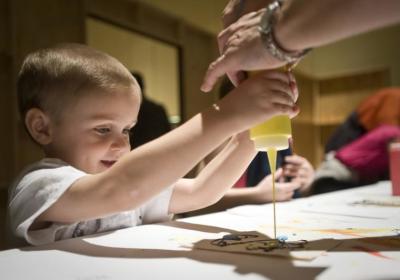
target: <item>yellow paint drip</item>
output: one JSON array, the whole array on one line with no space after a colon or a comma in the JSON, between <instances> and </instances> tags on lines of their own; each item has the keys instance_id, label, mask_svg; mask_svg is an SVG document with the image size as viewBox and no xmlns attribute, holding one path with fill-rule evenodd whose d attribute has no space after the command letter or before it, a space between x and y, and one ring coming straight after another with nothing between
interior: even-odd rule
<instances>
[{"instance_id":1,"label":"yellow paint drip","mask_svg":"<svg viewBox=\"0 0 400 280\"><path fill-rule=\"evenodd\" d=\"M275 180L276 164L277 150L274 148L268 148L267 152L270 169L272 176L272 195L273 209L273 213L274 233L274 239L278 238L277 237L276 230L276 210L275 205L276 207L275 201L276 203L275 194Z\"/></svg>"},{"instance_id":2,"label":"yellow paint drip","mask_svg":"<svg viewBox=\"0 0 400 280\"><path fill-rule=\"evenodd\" d=\"M289 146L289 139L291 136L291 125L289 117L286 115L280 115L274 117L269 120L255 127L250 130L250 135L251 139L255 142L256 149L260 151L266 151L268 155L268 159L272 177L272 189L274 232L274 237L276 240L276 216L275 193L275 181L276 163L277 151L287 149Z\"/></svg>"}]
</instances>

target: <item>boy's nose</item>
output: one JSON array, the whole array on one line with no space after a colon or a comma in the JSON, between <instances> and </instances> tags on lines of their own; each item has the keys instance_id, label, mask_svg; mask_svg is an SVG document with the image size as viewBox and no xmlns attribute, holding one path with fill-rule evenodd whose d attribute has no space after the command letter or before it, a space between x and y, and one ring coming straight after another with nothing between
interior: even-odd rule
<instances>
[{"instance_id":1,"label":"boy's nose","mask_svg":"<svg viewBox=\"0 0 400 280\"><path fill-rule=\"evenodd\" d=\"M119 136L114 138L111 147L111 149L116 150L120 150L125 149L129 151L129 141L128 137L124 136Z\"/></svg>"}]
</instances>

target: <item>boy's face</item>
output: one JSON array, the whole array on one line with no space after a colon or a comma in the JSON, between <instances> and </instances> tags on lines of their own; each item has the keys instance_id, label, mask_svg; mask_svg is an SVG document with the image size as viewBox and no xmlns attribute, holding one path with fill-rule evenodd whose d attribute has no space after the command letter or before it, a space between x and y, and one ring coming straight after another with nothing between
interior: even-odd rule
<instances>
[{"instance_id":1,"label":"boy's face","mask_svg":"<svg viewBox=\"0 0 400 280\"><path fill-rule=\"evenodd\" d=\"M130 151L129 136L129 131L136 122L140 104L140 95L136 88L119 90L108 94L88 94L82 97L72 105L66 107L59 122L52 124L52 141L46 148L46 156L58 158L79 169L91 174L99 173L109 168L125 154Z\"/></svg>"}]
</instances>

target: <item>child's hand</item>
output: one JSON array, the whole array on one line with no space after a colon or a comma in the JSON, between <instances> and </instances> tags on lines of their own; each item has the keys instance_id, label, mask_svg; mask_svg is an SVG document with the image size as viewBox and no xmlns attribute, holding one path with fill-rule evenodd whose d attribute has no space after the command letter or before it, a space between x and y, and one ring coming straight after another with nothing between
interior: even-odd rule
<instances>
[{"instance_id":1,"label":"child's hand","mask_svg":"<svg viewBox=\"0 0 400 280\"><path fill-rule=\"evenodd\" d=\"M300 156L296 155L292 155L290 156L286 156L285 159L286 164L284 166L283 175L294 178L290 181L297 183L300 187L300 192L306 192L309 188L314 178L314 169L311 164L308 160Z\"/></svg>"},{"instance_id":2,"label":"child's hand","mask_svg":"<svg viewBox=\"0 0 400 280\"><path fill-rule=\"evenodd\" d=\"M224 98L220 102L219 106L230 114L230 118L236 118L239 123L247 128L267 120L276 115L280 115L285 114L293 117L297 115L299 110L295 102L297 98L297 91L294 80L294 77L279 71L263 71L251 77L245 81Z\"/></svg>"},{"instance_id":3,"label":"child's hand","mask_svg":"<svg viewBox=\"0 0 400 280\"><path fill-rule=\"evenodd\" d=\"M294 191L300 187L299 182L286 182L288 183L276 182L275 185L275 201L285 201L289 200L293 197ZM261 203L267 203L273 201L272 179L272 175L268 175L256 186L259 198ZM282 170L280 167L275 174L275 178L278 179L282 176Z\"/></svg>"}]
</instances>

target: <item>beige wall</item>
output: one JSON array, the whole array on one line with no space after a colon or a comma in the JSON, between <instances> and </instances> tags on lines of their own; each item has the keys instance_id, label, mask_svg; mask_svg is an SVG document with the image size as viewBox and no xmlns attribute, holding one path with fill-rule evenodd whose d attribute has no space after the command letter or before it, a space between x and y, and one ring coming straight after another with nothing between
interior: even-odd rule
<instances>
[{"instance_id":1,"label":"beige wall","mask_svg":"<svg viewBox=\"0 0 400 280\"><path fill-rule=\"evenodd\" d=\"M119 60L130 70L134 70L139 72L143 75L145 86L146 96L156 101L165 105L170 119L180 118L179 97L179 70L178 49L172 45L161 42L139 34L89 17L86 21L86 30L87 44L95 48L106 52Z\"/></svg>"},{"instance_id":2,"label":"beige wall","mask_svg":"<svg viewBox=\"0 0 400 280\"><path fill-rule=\"evenodd\" d=\"M212 34L217 34L221 30L222 26L221 20L220 20L223 9L228 2L228 0L138 0L141 2L145 3L183 20L188 23Z\"/></svg>"},{"instance_id":3,"label":"beige wall","mask_svg":"<svg viewBox=\"0 0 400 280\"><path fill-rule=\"evenodd\" d=\"M147 5L147 1L138 2L133 0L129 1L87 0L88 15L95 18L103 20L110 23L147 36L178 46L179 50L180 64L180 89L182 93L182 116L184 120L192 116L213 102L214 98L212 94L201 94L199 90L203 76L207 68L209 63L216 55L217 48L214 35L183 21L179 18L167 14L159 9L154 9L152 5Z\"/></svg>"},{"instance_id":4,"label":"beige wall","mask_svg":"<svg viewBox=\"0 0 400 280\"><path fill-rule=\"evenodd\" d=\"M16 101L15 81L23 58L31 51L57 43L68 41L73 42L84 42L83 26L84 2L80 0L0 0L0 127L1 131L0 146L0 250L4 245L4 229L7 189L15 175L27 164L37 160L41 155L40 151L27 136L17 114Z\"/></svg>"},{"instance_id":5,"label":"beige wall","mask_svg":"<svg viewBox=\"0 0 400 280\"><path fill-rule=\"evenodd\" d=\"M84 38L82 19L84 12L84 3L79 0L40 0L42 1L0 0L0 7L0 122L0 126L2 133L0 140L0 187L8 186L15 174L19 172L23 166L36 160L42 155L40 149L27 137L17 113L15 85L18 72L24 57L31 51L57 43L66 41L73 42L83 42Z\"/></svg>"},{"instance_id":6,"label":"beige wall","mask_svg":"<svg viewBox=\"0 0 400 280\"><path fill-rule=\"evenodd\" d=\"M334 76L342 76L347 73L360 72L377 69L389 68L391 79L391 84L400 86L400 25L394 26L359 35L352 38L346 39L339 42L315 49L310 54L305 60L298 65L298 70L303 73L318 78L328 78Z\"/></svg>"},{"instance_id":7,"label":"beige wall","mask_svg":"<svg viewBox=\"0 0 400 280\"><path fill-rule=\"evenodd\" d=\"M215 37L204 31L189 25L178 19L159 12L144 5L122 0L118 1L100 0L0 0L0 126L2 133L0 140L0 189L7 187L15 176L24 166L37 160L43 156L40 149L29 138L24 130L17 112L15 84L18 72L25 55L34 50L63 42L74 42L85 43L86 27L85 21L88 16L104 19L108 22L112 22L115 26L122 26L178 46L180 51L179 55L181 59L180 65L183 75L179 81L174 76L177 70L176 51L169 48L164 48L160 51L154 51L149 59L158 61L164 59L163 65L174 65L170 68L162 69L163 75L148 74L148 78L156 80L147 82L150 92L176 92L179 84L184 95L182 99L183 107L183 118L190 117L212 103L214 96L210 94L201 94L199 90L203 74L206 70L209 62L216 55ZM151 87L162 84L165 88L153 91ZM115 44L114 40L105 39ZM172 113L177 110L175 105L175 109L171 109Z\"/></svg>"},{"instance_id":8,"label":"beige wall","mask_svg":"<svg viewBox=\"0 0 400 280\"><path fill-rule=\"evenodd\" d=\"M12 74L10 50L10 46L9 17L7 13L9 7L7 0L0 0L0 126L2 133L2 137L0 137L0 188L7 184L7 180L10 173L12 173L12 168L14 163L12 151L13 147L13 131L12 118L9 117L13 115L12 105L13 99L13 94L11 86L9 82L12 78Z\"/></svg>"}]
</instances>

